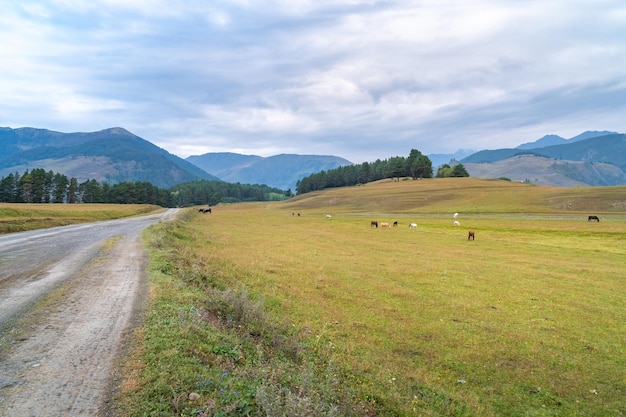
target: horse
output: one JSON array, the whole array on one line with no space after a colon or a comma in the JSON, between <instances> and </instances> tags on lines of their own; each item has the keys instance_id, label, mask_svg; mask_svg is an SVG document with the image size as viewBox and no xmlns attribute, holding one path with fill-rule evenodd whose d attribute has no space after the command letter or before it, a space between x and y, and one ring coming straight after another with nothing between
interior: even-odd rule
<instances>
[{"instance_id":1,"label":"horse","mask_svg":"<svg viewBox=\"0 0 626 417\"><path fill-rule=\"evenodd\" d=\"M330 214L328 214L324 217L326 217L326 219L330 220L332 217Z\"/></svg>"},{"instance_id":2,"label":"horse","mask_svg":"<svg viewBox=\"0 0 626 417\"><path fill-rule=\"evenodd\" d=\"M460 222L458 221L454 221L454 226L460 226Z\"/></svg>"},{"instance_id":3,"label":"horse","mask_svg":"<svg viewBox=\"0 0 626 417\"><path fill-rule=\"evenodd\" d=\"M413 229L417 228L417 224L413 223L411 223L410 225L409 223L409 228L412 229Z\"/></svg>"},{"instance_id":4,"label":"horse","mask_svg":"<svg viewBox=\"0 0 626 417\"><path fill-rule=\"evenodd\" d=\"M390 227L389 223L385 222L381 223L380 224L381 229L389 229Z\"/></svg>"},{"instance_id":5,"label":"horse","mask_svg":"<svg viewBox=\"0 0 626 417\"><path fill-rule=\"evenodd\" d=\"M588 221L594 221L599 222L600 220L598 216L594 215L590 215L589 217L588 215Z\"/></svg>"},{"instance_id":6,"label":"horse","mask_svg":"<svg viewBox=\"0 0 626 417\"><path fill-rule=\"evenodd\" d=\"M378 222L376 221L371 221L371 227L375 227L378 228Z\"/></svg>"},{"instance_id":7,"label":"horse","mask_svg":"<svg viewBox=\"0 0 626 417\"><path fill-rule=\"evenodd\" d=\"M393 227L397 227L398 225L398 221L394 221L393 226Z\"/></svg>"},{"instance_id":8,"label":"horse","mask_svg":"<svg viewBox=\"0 0 626 417\"><path fill-rule=\"evenodd\" d=\"M468 233L468 241L471 240L475 240L475 232L472 230L471 229Z\"/></svg>"}]
</instances>

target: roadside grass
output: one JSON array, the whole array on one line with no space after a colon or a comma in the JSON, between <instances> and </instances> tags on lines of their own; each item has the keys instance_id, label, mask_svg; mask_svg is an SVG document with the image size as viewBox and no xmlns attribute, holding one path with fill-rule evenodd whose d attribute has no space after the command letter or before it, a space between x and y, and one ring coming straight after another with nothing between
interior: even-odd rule
<instances>
[{"instance_id":1,"label":"roadside grass","mask_svg":"<svg viewBox=\"0 0 626 417\"><path fill-rule=\"evenodd\" d=\"M0 234L17 232L80 223L114 219L149 213L162 210L162 207L150 205L118 204L24 204L0 203Z\"/></svg>"},{"instance_id":2,"label":"roadside grass","mask_svg":"<svg viewBox=\"0 0 626 417\"><path fill-rule=\"evenodd\" d=\"M189 210L180 222L151 227L153 288L149 317L136 342L136 349L122 402L128 415L263 415L506 416L624 416L626 384L626 308L623 302L626 223L621 205L626 199L626 187L561 189L497 181L455 179L389 182L309 194L279 203L219 205L210 216ZM400 222L399 227L385 230L370 228L370 220ZM601 216L601 223L587 223L588 209ZM453 226L452 212L460 212L461 227ZM467 229L476 230L476 241L467 241ZM331 368L333 385L324 384ZM191 391L200 394L197 400L188 399ZM415 221L417 230L407 228Z\"/></svg>"},{"instance_id":3,"label":"roadside grass","mask_svg":"<svg viewBox=\"0 0 626 417\"><path fill-rule=\"evenodd\" d=\"M234 415L301 416L376 415L367 403L358 403L351 391L339 384L341 376L321 350L311 352L296 328L287 321L267 315L262 295L249 293L245 287L228 288L215 281L202 257L196 257L195 246L203 240L189 220L199 216L189 210L179 223L164 222L152 227L146 234L151 247L151 284L150 299L144 326L135 334L132 352L126 362L116 416L203 416Z\"/></svg>"}]
</instances>

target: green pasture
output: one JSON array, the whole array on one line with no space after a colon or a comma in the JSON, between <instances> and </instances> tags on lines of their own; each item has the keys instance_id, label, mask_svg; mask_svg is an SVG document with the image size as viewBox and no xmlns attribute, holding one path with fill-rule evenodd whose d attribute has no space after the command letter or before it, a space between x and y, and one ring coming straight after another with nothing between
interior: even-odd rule
<instances>
[{"instance_id":1,"label":"green pasture","mask_svg":"<svg viewBox=\"0 0 626 417\"><path fill-rule=\"evenodd\" d=\"M11 203L0 203L0 234L32 230L50 227L89 222L106 220L150 213L164 209L159 206L131 204L124 205L120 204L33 204Z\"/></svg>"},{"instance_id":2,"label":"green pasture","mask_svg":"<svg viewBox=\"0 0 626 417\"><path fill-rule=\"evenodd\" d=\"M298 216L277 206L221 206L212 217L194 217L194 228L207 238L199 250L210 272L229 286L243 285L263 294L271 303L273 312L312 332L313 340L331 347L336 361L352 372L361 392L403 415L419 414L423 408L442 407L459 415L623 415L626 411L626 319L624 270L626 221L604 217L600 223L591 223L580 216L459 215L460 226L454 226L451 214L407 215L340 213L327 220L321 212ZM370 220L400 222L398 227L385 230L371 228ZM476 231L476 241L467 241L467 230ZM410 222L418 223L417 229L408 229Z\"/></svg>"}]
</instances>

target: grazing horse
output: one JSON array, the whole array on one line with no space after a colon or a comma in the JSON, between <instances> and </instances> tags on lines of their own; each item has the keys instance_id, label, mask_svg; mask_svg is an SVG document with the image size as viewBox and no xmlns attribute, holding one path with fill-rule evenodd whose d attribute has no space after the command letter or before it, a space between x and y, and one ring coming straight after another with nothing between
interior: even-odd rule
<instances>
[{"instance_id":1,"label":"grazing horse","mask_svg":"<svg viewBox=\"0 0 626 417\"><path fill-rule=\"evenodd\" d=\"M378 222L376 221L371 221L371 227L375 227L378 228Z\"/></svg>"},{"instance_id":2,"label":"grazing horse","mask_svg":"<svg viewBox=\"0 0 626 417\"><path fill-rule=\"evenodd\" d=\"M325 217L327 218L325 219L329 219L328 220L332 218L333 217L329 214L328 213Z\"/></svg>"},{"instance_id":3,"label":"grazing horse","mask_svg":"<svg viewBox=\"0 0 626 417\"><path fill-rule=\"evenodd\" d=\"M409 228L412 229L413 229L417 228L417 224L415 223L411 223L410 225L409 223Z\"/></svg>"},{"instance_id":4,"label":"grazing horse","mask_svg":"<svg viewBox=\"0 0 626 417\"><path fill-rule=\"evenodd\" d=\"M385 222L381 223L380 224L381 229L389 229L390 227L389 223Z\"/></svg>"},{"instance_id":5,"label":"grazing horse","mask_svg":"<svg viewBox=\"0 0 626 417\"><path fill-rule=\"evenodd\" d=\"M468 241L471 240L475 240L475 232L472 230L471 229L468 233Z\"/></svg>"},{"instance_id":6,"label":"grazing horse","mask_svg":"<svg viewBox=\"0 0 626 417\"><path fill-rule=\"evenodd\" d=\"M202 208L198 210L201 213L211 213L211 208L205 208L207 209Z\"/></svg>"},{"instance_id":7,"label":"grazing horse","mask_svg":"<svg viewBox=\"0 0 626 417\"><path fill-rule=\"evenodd\" d=\"M393 227L397 227L398 225L398 221L394 221L393 226Z\"/></svg>"},{"instance_id":8,"label":"grazing horse","mask_svg":"<svg viewBox=\"0 0 626 417\"><path fill-rule=\"evenodd\" d=\"M454 221L454 226L460 226L460 222L458 221Z\"/></svg>"},{"instance_id":9,"label":"grazing horse","mask_svg":"<svg viewBox=\"0 0 626 417\"><path fill-rule=\"evenodd\" d=\"M598 222L600 221L599 217L594 215L590 215L589 217L588 215L588 221L594 221Z\"/></svg>"}]
</instances>

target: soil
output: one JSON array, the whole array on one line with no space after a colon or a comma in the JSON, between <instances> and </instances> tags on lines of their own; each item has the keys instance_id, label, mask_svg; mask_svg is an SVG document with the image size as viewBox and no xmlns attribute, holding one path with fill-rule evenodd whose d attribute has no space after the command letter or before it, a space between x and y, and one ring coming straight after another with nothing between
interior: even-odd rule
<instances>
[{"instance_id":1,"label":"soil","mask_svg":"<svg viewBox=\"0 0 626 417\"><path fill-rule=\"evenodd\" d=\"M141 311L147 295L146 256L141 243L141 230L155 222L171 218L176 211L170 210L159 215L74 226L0 236L0 416L103 416L112 414L111 402L118 380L119 364L128 346L129 336L141 317Z\"/></svg>"}]
</instances>

